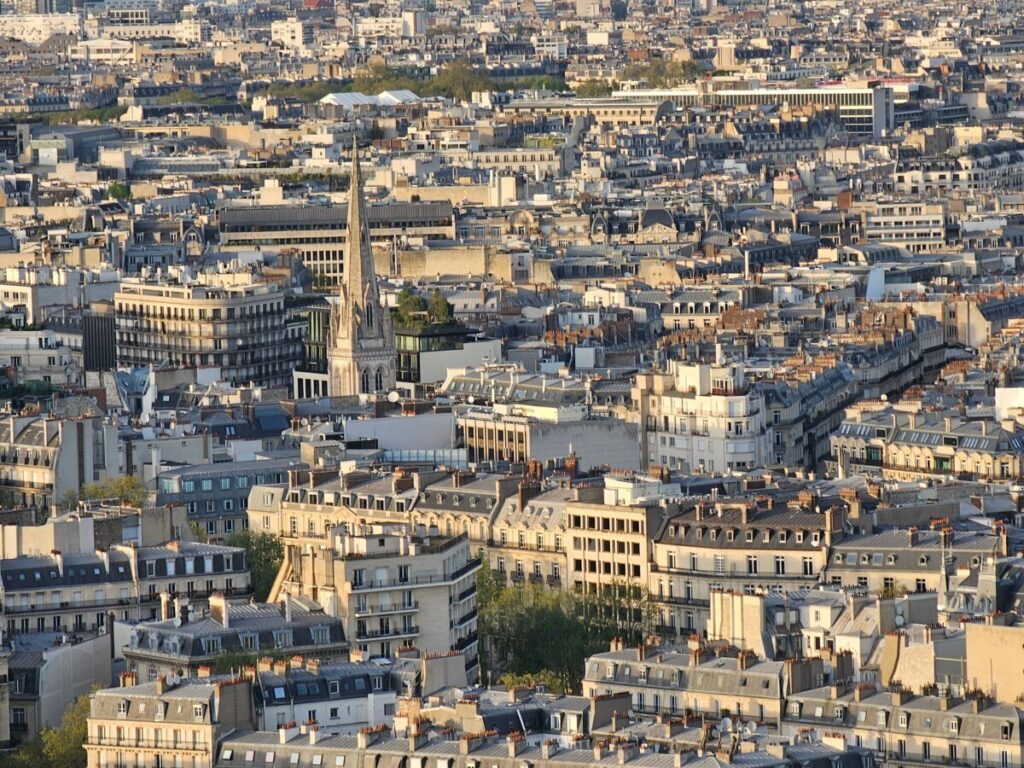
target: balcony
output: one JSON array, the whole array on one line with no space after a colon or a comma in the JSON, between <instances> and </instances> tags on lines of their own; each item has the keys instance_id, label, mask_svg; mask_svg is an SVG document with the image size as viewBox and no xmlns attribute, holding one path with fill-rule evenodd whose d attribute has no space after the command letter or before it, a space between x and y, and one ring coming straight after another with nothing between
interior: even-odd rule
<instances>
[{"instance_id":1,"label":"balcony","mask_svg":"<svg viewBox=\"0 0 1024 768\"><path fill-rule=\"evenodd\" d=\"M471 646L476 644L478 640L478 634L474 633L466 637L459 639L455 644L454 650L458 651L462 651Z\"/></svg>"},{"instance_id":2,"label":"balcony","mask_svg":"<svg viewBox=\"0 0 1024 768\"><path fill-rule=\"evenodd\" d=\"M555 546L546 544L540 544L527 542L509 541L504 541L488 539L486 544L490 548L496 548L538 552L557 553L563 553L566 551L564 545Z\"/></svg>"},{"instance_id":3,"label":"balcony","mask_svg":"<svg viewBox=\"0 0 1024 768\"><path fill-rule=\"evenodd\" d=\"M419 607L419 603L415 601L407 604L383 605L375 605L359 607L357 606L354 612L356 617L365 616L396 614L418 611Z\"/></svg>"},{"instance_id":4,"label":"balcony","mask_svg":"<svg viewBox=\"0 0 1024 768\"><path fill-rule=\"evenodd\" d=\"M477 617L478 613L476 607L466 614L452 622L452 628L461 628Z\"/></svg>"},{"instance_id":5,"label":"balcony","mask_svg":"<svg viewBox=\"0 0 1024 768\"><path fill-rule=\"evenodd\" d=\"M353 592L401 588L408 588L417 586L451 584L456 582L465 576L478 570L481 566L481 560L477 558L469 561L462 567L448 574L433 574L412 576L406 579L365 580L358 583L353 582L351 588Z\"/></svg>"},{"instance_id":6,"label":"balcony","mask_svg":"<svg viewBox=\"0 0 1024 768\"><path fill-rule=\"evenodd\" d=\"M356 630L356 640L362 642L376 640L385 640L415 637L419 635L419 628L414 626L403 628L396 627L383 630Z\"/></svg>"},{"instance_id":7,"label":"balcony","mask_svg":"<svg viewBox=\"0 0 1024 768\"><path fill-rule=\"evenodd\" d=\"M552 574L546 577L546 582L549 587L555 588L559 588L561 585L561 581L560 576Z\"/></svg>"},{"instance_id":8,"label":"balcony","mask_svg":"<svg viewBox=\"0 0 1024 768\"><path fill-rule=\"evenodd\" d=\"M64 601L47 603L9 604L2 606L2 611L7 614L16 614L44 612L67 612L82 609L90 609L100 607L114 607L134 605L137 601L130 598L110 598L112 599L95 600Z\"/></svg>"},{"instance_id":9,"label":"balcony","mask_svg":"<svg viewBox=\"0 0 1024 768\"><path fill-rule=\"evenodd\" d=\"M104 737L88 739L85 746L106 746L169 750L188 752L204 752L208 746L203 742L186 742L170 738L128 738Z\"/></svg>"},{"instance_id":10,"label":"balcony","mask_svg":"<svg viewBox=\"0 0 1024 768\"><path fill-rule=\"evenodd\" d=\"M656 602L687 607L704 608L709 608L710 604L710 600L681 596L672 596L658 595L654 600Z\"/></svg>"}]
</instances>

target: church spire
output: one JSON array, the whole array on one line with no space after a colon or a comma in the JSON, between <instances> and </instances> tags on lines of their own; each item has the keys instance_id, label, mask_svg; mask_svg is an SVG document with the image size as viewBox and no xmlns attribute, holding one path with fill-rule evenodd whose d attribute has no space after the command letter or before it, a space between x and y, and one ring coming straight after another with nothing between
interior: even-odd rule
<instances>
[{"instance_id":1,"label":"church spire","mask_svg":"<svg viewBox=\"0 0 1024 768\"><path fill-rule=\"evenodd\" d=\"M331 339L328 354L329 377L328 388L330 396L364 394L388 390L395 386L397 361L391 318L387 310L381 307L363 191L362 173L359 158L358 142L354 138L347 217L347 234L342 278L336 303L332 306Z\"/></svg>"},{"instance_id":2,"label":"church spire","mask_svg":"<svg viewBox=\"0 0 1024 768\"><path fill-rule=\"evenodd\" d=\"M352 301L362 294L364 281L374 276L374 267L364 200L362 176L359 157L358 139L354 137L353 142L347 224L347 243L343 282L348 290L348 300Z\"/></svg>"}]
</instances>

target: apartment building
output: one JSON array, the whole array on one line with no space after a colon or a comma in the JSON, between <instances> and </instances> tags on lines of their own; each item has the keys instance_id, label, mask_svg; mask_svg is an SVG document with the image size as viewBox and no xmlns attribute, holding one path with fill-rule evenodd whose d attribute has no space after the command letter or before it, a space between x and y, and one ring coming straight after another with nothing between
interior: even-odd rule
<instances>
[{"instance_id":1,"label":"apartment building","mask_svg":"<svg viewBox=\"0 0 1024 768\"><path fill-rule=\"evenodd\" d=\"M902 159L893 169L894 190L902 194L941 196L951 192L966 192L995 189L1019 189L1024 187L1024 143L1016 139L997 139L965 145L936 155Z\"/></svg>"},{"instance_id":2,"label":"apartment building","mask_svg":"<svg viewBox=\"0 0 1024 768\"><path fill-rule=\"evenodd\" d=\"M843 532L843 515L838 509L816 512L817 499L808 494L790 506L775 507L770 501L708 504L702 501L693 508L671 519L652 542L653 557L649 585L650 593L661 614L661 633L669 638L709 631L710 607L713 592L731 591L748 595L782 593L813 586L822 578L830 546L841 539Z\"/></svg>"},{"instance_id":3,"label":"apartment building","mask_svg":"<svg viewBox=\"0 0 1024 768\"><path fill-rule=\"evenodd\" d=\"M296 723L315 723L321 735L353 734L362 729L392 724L396 713L397 693L394 688L392 677L387 669L373 662L339 662L327 663L313 658L301 663L297 659L274 661L264 657L255 668L246 669L246 675L252 677L258 730L271 731L282 727L297 732Z\"/></svg>"},{"instance_id":4,"label":"apartment building","mask_svg":"<svg viewBox=\"0 0 1024 768\"><path fill-rule=\"evenodd\" d=\"M642 645L635 648L623 647L621 641L614 641L610 651L593 655L587 659L583 684L583 695L589 697L620 694L629 694L633 712L651 715L696 714L719 719L728 716L737 720L753 720L777 730L781 729L787 693L806 690L822 685L825 679L821 659L775 661L759 659L751 652L742 651L734 656L714 654L693 636L687 643L686 650L676 651Z\"/></svg>"},{"instance_id":5,"label":"apartment building","mask_svg":"<svg viewBox=\"0 0 1024 768\"><path fill-rule=\"evenodd\" d=\"M273 21L271 25L271 42L293 53L305 53L312 44L314 39L313 30L308 21L293 17Z\"/></svg>"},{"instance_id":6,"label":"apartment building","mask_svg":"<svg viewBox=\"0 0 1024 768\"><path fill-rule=\"evenodd\" d=\"M214 666L219 656L225 653L257 655L261 653L284 654L299 660L313 658L329 661L342 661L348 658L348 647L341 622L303 603L293 603L287 595L280 605L231 601L220 593L208 597L209 610L191 604L187 598L172 598L166 594L161 595L161 616L159 620L119 626L116 635L127 633L127 641L122 650L127 669L143 681L155 681L160 675L197 677L202 669Z\"/></svg>"},{"instance_id":7,"label":"apartment building","mask_svg":"<svg viewBox=\"0 0 1024 768\"><path fill-rule=\"evenodd\" d=\"M660 500L667 491L662 484L631 476L605 478L604 488L578 488L574 499L566 503L567 582L576 590L596 593L606 587L617 585L637 590L650 583L651 539L659 529L667 513Z\"/></svg>"},{"instance_id":8,"label":"apartment building","mask_svg":"<svg viewBox=\"0 0 1024 768\"><path fill-rule=\"evenodd\" d=\"M501 580L510 579L512 583L544 584L553 588L564 588L568 586L568 551L566 531L566 508L575 495L571 488L560 487L542 491L523 500L516 496L506 498L495 514L486 551L490 567Z\"/></svg>"},{"instance_id":9,"label":"apartment building","mask_svg":"<svg viewBox=\"0 0 1024 768\"><path fill-rule=\"evenodd\" d=\"M178 589L197 598L226 588L237 595L249 592L249 576L241 549L172 541L165 547L132 548L117 546L105 552L26 556L0 562L3 575L3 616L9 633L106 631L111 613L119 620L151 619L159 613L159 593Z\"/></svg>"},{"instance_id":10,"label":"apartment building","mask_svg":"<svg viewBox=\"0 0 1024 768\"><path fill-rule=\"evenodd\" d=\"M9 371L12 384L24 385L40 384L58 387L80 384L82 377L81 368L73 358L71 349L63 344L57 333L51 330L30 331L16 330L6 330L0 336L0 366Z\"/></svg>"},{"instance_id":11,"label":"apartment building","mask_svg":"<svg viewBox=\"0 0 1024 768\"><path fill-rule=\"evenodd\" d=\"M326 288L340 286L343 276L347 225L346 206L307 205L228 206L220 209L219 222L221 249L229 252L263 250L277 251L292 249L299 253L321 287ZM450 202L426 202L376 205L366 207L366 216L371 243L392 249L396 241L414 238L429 240L452 240L455 236L454 212Z\"/></svg>"},{"instance_id":12,"label":"apartment building","mask_svg":"<svg viewBox=\"0 0 1024 768\"><path fill-rule=\"evenodd\" d=\"M156 506L168 504L185 507L190 521L197 523L211 542L248 529L249 523L247 508L251 489L258 485L287 482L289 470L307 466L294 459L267 459L263 460L223 462L172 467L161 470L157 480Z\"/></svg>"},{"instance_id":13,"label":"apartment building","mask_svg":"<svg viewBox=\"0 0 1024 768\"><path fill-rule=\"evenodd\" d=\"M614 92L610 98L630 103L639 102L662 101L679 111L692 106L714 107L773 106L794 110L807 107L835 110L844 129L853 134L880 137L895 127L895 98L893 88L883 85L870 84L866 87L842 86L829 86L805 88L779 87L765 87L710 90L698 87L657 90L653 89L633 89Z\"/></svg>"},{"instance_id":14,"label":"apartment building","mask_svg":"<svg viewBox=\"0 0 1024 768\"><path fill-rule=\"evenodd\" d=\"M496 404L491 408L475 407L456 416L457 435L465 448L469 462L503 465L511 463L524 464L532 459L547 464L575 453L579 466L586 468L605 467L640 470L637 452L637 425L615 418L592 416L585 404L513 402Z\"/></svg>"},{"instance_id":15,"label":"apartment building","mask_svg":"<svg viewBox=\"0 0 1024 768\"><path fill-rule=\"evenodd\" d=\"M638 405L634 416L640 427L640 447L642 466L661 465L689 472L725 472L770 465L773 459L771 430L766 421L765 399L761 392L747 384L743 365L734 363L721 365L691 364L671 360L667 371L638 374L631 399Z\"/></svg>"},{"instance_id":16,"label":"apartment building","mask_svg":"<svg viewBox=\"0 0 1024 768\"><path fill-rule=\"evenodd\" d=\"M60 631L17 635L12 641L13 651L9 657L9 681L10 707L3 706L0 712L9 712L11 739L24 743L39 737L44 728L58 727L66 710L78 697L88 695L96 685L110 685L112 667L109 637L99 634L69 637Z\"/></svg>"},{"instance_id":17,"label":"apartment building","mask_svg":"<svg viewBox=\"0 0 1024 768\"><path fill-rule=\"evenodd\" d=\"M353 523L331 529L317 550L286 543L285 560L269 599L276 600L285 595L312 600L322 606L327 615L341 618L350 644L367 657L392 658L400 648L414 647L423 653L434 654L455 651L463 653L469 679L476 679L478 664L477 640L476 575L482 560L472 554L467 535L444 535L437 529L420 528L412 530L396 525Z\"/></svg>"},{"instance_id":18,"label":"apartment building","mask_svg":"<svg viewBox=\"0 0 1024 768\"><path fill-rule=\"evenodd\" d=\"M958 412L910 412L897 409L890 405L883 404L875 409L862 408L848 409L846 417L831 438L831 457L827 464L829 471L842 477L858 473L877 474L889 479L913 481L952 475L980 480L1003 480L1021 476L1021 456L1024 449L1024 427L1012 419L997 421L992 418L967 419Z\"/></svg>"},{"instance_id":19,"label":"apartment building","mask_svg":"<svg viewBox=\"0 0 1024 768\"><path fill-rule=\"evenodd\" d=\"M929 203L907 200L893 201L875 201L865 206L862 211L862 235L865 241L880 242L898 245L914 253L936 252L946 248L946 204L942 202Z\"/></svg>"},{"instance_id":20,"label":"apartment building","mask_svg":"<svg viewBox=\"0 0 1024 768\"><path fill-rule=\"evenodd\" d=\"M250 580L243 549L175 540L158 545L148 544L146 530L154 521L140 521L139 526L131 529L138 537L126 543L120 536L104 547L95 534L92 517L65 516L34 527L5 526L4 560L0 560L1 616L10 635L29 633L109 631L111 619L125 621L157 618L160 612L160 593L180 593L197 600L220 591L241 595L249 594ZM160 518L162 510L147 510L147 517Z\"/></svg>"},{"instance_id":21,"label":"apartment building","mask_svg":"<svg viewBox=\"0 0 1024 768\"><path fill-rule=\"evenodd\" d=\"M877 692L874 686L861 685L851 689L845 686L833 686L789 694L786 700L786 711L782 729L784 735L794 735L806 728L821 728L844 736L848 743L871 750L881 767L934 764L969 765L978 768L1005 768L1020 764L1022 758L1021 711L1015 704L993 702L981 693L967 700L936 696L916 696L905 690Z\"/></svg>"},{"instance_id":22,"label":"apartment building","mask_svg":"<svg viewBox=\"0 0 1024 768\"><path fill-rule=\"evenodd\" d=\"M0 496L5 504L25 506L48 512L58 506L68 493L78 491L82 486L119 473L117 427L99 418L59 419L48 416L11 416L0 419Z\"/></svg>"},{"instance_id":23,"label":"apartment building","mask_svg":"<svg viewBox=\"0 0 1024 768\"><path fill-rule=\"evenodd\" d=\"M958 571L975 572L992 558L1007 556L1008 545L1005 531L955 531L946 525L937 530L918 530L912 527L905 530L894 530L848 537L835 545L829 554L829 561L825 571L826 580L831 584L857 588L877 594L890 594L902 592L938 592L939 608L943 609Z\"/></svg>"},{"instance_id":24,"label":"apartment building","mask_svg":"<svg viewBox=\"0 0 1024 768\"><path fill-rule=\"evenodd\" d=\"M219 367L222 380L238 384L253 383L263 386L290 386L292 370L302 356L302 322L290 319L285 307L284 293L280 286L263 281L255 272L241 270L233 272L203 272L191 279L182 271L154 278L125 278L114 298L118 365L129 367L164 364L185 368Z\"/></svg>"},{"instance_id":25,"label":"apartment building","mask_svg":"<svg viewBox=\"0 0 1024 768\"><path fill-rule=\"evenodd\" d=\"M100 690L91 694L85 749L88 768L125 768L129 766L190 766L194 768L213 768L220 738L235 730L252 730L254 723L250 680L246 678L184 679L159 677L156 681ZM123 682L132 683L130 672L123 677Z\"/></svg>"}]
</instances>

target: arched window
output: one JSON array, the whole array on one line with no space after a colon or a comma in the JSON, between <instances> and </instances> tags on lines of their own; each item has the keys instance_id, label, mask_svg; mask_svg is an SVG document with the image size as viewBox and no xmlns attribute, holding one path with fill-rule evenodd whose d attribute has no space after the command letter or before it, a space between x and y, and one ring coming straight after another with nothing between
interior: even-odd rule
<instances>
[{"instance_id":1,"label":"arched window","mask_svg":"<svg viewBox=\"0 0 1024 768\"><path fill-rule=\"evenodd\" d=\"M385 388L384 377L384 371L383 367L378 367L376 374L375 381L376 387L376 391L381 391Z\"/></svg>"},{"instance_id":2,"label":"arched window","mask_svg":"<svg viewBox=\"0 0 1024 768\"><path fill-rule=\"evenodd\" d=\"M368 393L370 390L370 368L366 368L362 370L361 379L361 393Z\"/></svg>"},{"instance_id":3,"label":"arched window","mask_svg":"<svg viewBox=\"0 0 1024 768\"><path fill-rule=\"evenodd\" d=\"M373 307L372 302L368 302L365 311L366 325L371 328L373 324Z\"/></svg>"}]
</instances>

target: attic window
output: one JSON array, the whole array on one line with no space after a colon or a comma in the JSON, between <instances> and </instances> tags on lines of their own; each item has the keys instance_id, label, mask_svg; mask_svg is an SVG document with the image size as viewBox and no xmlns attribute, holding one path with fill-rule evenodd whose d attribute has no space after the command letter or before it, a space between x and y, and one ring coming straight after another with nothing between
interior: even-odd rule
<instances>
[{"instance_id":1,"label":"attic window","mask_svg":"<svg viewBox=\"0 0 1024 768\"><path fill-rule=\"evenodd\" d=\"M745 538L746 542L753 542L755 535L755 530L747 530Z\"/></svg>"},{"instance_id":2,"label":"attic window","mask_svg":"<svg viewBox=\"0 0 1024 768\"><path fill-rule=\"evenodd\" d=\"M842 564L843 560L843 556L842 553L836 553L834 556L834 562L837 564Z\"/></svg>"},{"instance_id":3,"label":"attic window","mask_svg":"<svg viewBox=\"0 0 1024 768\"><path fill-rule=\"evenodd\" d=\"M787 543L788 535L788 531L780 531L778 534L778 540L781 545Z\"/></svg>"},{"instance_id":4,"label":"attic window","mask_svg":"<svg viewBox=\"0 0 1024 768\"><path fill-rule=\"evenodd\" d=\"M796 532L796 543L799 544L803 543L804 539L804 533L803 531L800 531Z\"/></svg>"},{"instance_id":5,"label":"attic window","mask_svg":"<svg viewBox=\"0 0 1024 768\"><path fill-rule=\"evenodd\" d=\"M928 559L929 559L927 555L923 555L919 557L919 566L926 566L928 563Z\"/></svg>"},{"instance_id":6,"label":"attic window","mask_svg":"<svg viewBox=\"0 0 1024 768\"><path fill-rule=\"evenodd\" d=\"M726 540L730 542L734 540L735 535L735 531L730 529L726 533Z\"/></svg>"},{"instance_id":7,"label":"attic window","mask_svg":"<svg viewBox=\"0 0 1024 768\"><path fill-rule=\"evenodd\" d=\"M870 556L867 554L862 554L860 558L860 563L866 565L870 563Z\"/></svg>"},{"instance_id":8,"label":"attic window","mask_svg":"<svg viewBox=\"0 0 1024 768\"><path fill-rule=\"evenodd\" d=\"M889 565L894 565L896 561L896 555L890 554L886 559L886 564Z\"/></svg>"}]
</instances>

